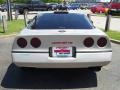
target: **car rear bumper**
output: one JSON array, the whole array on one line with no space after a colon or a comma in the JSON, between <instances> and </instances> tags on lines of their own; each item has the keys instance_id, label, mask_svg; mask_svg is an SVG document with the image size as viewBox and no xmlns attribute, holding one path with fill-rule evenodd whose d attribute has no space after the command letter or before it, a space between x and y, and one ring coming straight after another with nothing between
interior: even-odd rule
<instances>
[{"instance_id":1,"label":"car rear bumper","mask_svg":"<svg viewBox=\"0 0 120 90\"><path fill-rule=\"evenodd\" d=\"M13 63L15 63L17 66L22 67L29 67L44 68L86 68L90 67L103 66L109 64L111 60L112 54L112 52L99 52L95 53L78 53L76 54L76 58L53 58L49 57L49 54L47 53L12 53Z\"/></svg>"}]
</instances>

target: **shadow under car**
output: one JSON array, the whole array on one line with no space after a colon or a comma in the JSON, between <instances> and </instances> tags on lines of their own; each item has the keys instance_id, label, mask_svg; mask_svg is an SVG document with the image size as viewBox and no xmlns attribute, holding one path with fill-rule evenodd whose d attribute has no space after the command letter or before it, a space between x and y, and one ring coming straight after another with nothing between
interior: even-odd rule
<instances>
[{"instance_id":1,"label":"shadow under car","mask_svg":"<svg viewBox=\"0 0 120 90\"><path fill-rule=\"evenodd\" d=\"M1 86L5 88L20 89L69 89L78 88L82 88L97 87L97 80L96 73L90 70L86 69L35 69L31 68L26 70L22 70L13 64L11 64L8 68L8 69L2 81Z\"/></svg>"}]
</instances>

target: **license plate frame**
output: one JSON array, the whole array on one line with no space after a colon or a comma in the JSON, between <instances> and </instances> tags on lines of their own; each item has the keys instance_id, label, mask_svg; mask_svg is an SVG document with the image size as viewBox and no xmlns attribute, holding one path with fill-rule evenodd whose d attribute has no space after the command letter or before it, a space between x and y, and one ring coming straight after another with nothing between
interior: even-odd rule
<instances>
[{"instance_id":1,"label":"license plate frame","mask_svg":"<svg viewBox=\"0 0 120 90\"><path fill-rule=\"evenodd\" d=\"M49 50L49 56L51 57L62 58L75 57L76 57L76 48L74 47L50 47Z\"/></svg>"}]
</instances>

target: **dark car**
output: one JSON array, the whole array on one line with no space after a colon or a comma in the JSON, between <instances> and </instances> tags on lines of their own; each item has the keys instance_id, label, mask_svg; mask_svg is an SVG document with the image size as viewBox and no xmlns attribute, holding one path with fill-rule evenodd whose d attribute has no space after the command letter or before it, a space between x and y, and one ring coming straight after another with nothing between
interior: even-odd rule
<instances>
[{"instance_id":1,"label":"dark car","mask_svg":"<svg viewBox=\"0 0 120 90\"><path fill-rule=\"evenodd\" d=\"M7 11L8 6L5 2L5 4L2 4L0 9L2 12ZM12 6L10 6L12 10L14 10L14 6L15 6L12 2L10 5Z\"/></svg>"},{"instance_id":2,"label":"dark car","mask_svg":"<svg viewBox=\"0 0 120 90\"><path fill-rule=\"evenodd\" d=\"M67 6L68 5L58 4L57 7L58 10L67 10L68 9Z\"/></svg>"},{"instance_id":3,"label":"dark car","mask_svg":"<svg viewBox=\"0 0 120 90\"><path fill-rule=\"evenodd\" d=\"M22 14L26 11L41 11L45 10L43 11L50 10L53 8L49 5L48 5L45 3L39 0L30 0L25 3L23 4L16 4L16 7L15 8L20 12L18 13Z\"/></svg>"},{"instance_id":4,"label":"dark car","mask_svg":"<svg viewBox=\"0 0 120 90\"><path fill-rule=\"evenodd\" d=\"M84 10L82 9L88 9L88 7L89 7L87 3L83 3L82 5L81 3L80 9Z\"/></svg>"},{"instance_id":5,"label":"dark car","mask_svg":"<svg viewBox=\"0 0 120 90\"><path fill-rule=\"evenodd\" d=\"M73 3L69 5L68 8L69 10L73 10L78 9L80 8L80 4L76 3Z\"/></svg>"},{"instance_id":6,"label":"dark car","mask_svg":"<svg viewBox=\"0 0 120 90\"><path fill-rule=\"evenodd\" d=\"M57 5L59 4L56 3L51 3L47 5L51 6L52 11L53 10L56 10L57 9Z\"/></svg>"}]
</instances>

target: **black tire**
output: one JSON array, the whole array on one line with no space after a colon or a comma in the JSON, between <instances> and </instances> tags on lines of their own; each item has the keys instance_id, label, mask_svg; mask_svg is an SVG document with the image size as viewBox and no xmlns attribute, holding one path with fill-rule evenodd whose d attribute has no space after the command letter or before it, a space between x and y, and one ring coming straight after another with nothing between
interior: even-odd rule
<instances>
[{"instance_id":1,"label":"black tire","mask_svg":"<svg viewBox=\"0 0 120 90\"><path fill-rule=\"evenodd\" d=\"M28 8L24 8L23 10L24 12L22 13L26 13L27 12L28 14L29 10Z\"/></svg>"},{"instance_id":2,"label":"black tire","mask_svg":"<svg viewBox=\"0 0 120 90\"><path fill-rule=\"evenodd\" d=\"M19 67L20 70L23 71L28 71L34 68L23 67Z\"/></svg>"},{"instance_id":3,"label":"black tire","mask_svg":"<svg viewBox=\"0 0 120 90\"><path fill-rule=\"evenodd\" d=\"M5 12L5 10L3 9L0 11Z\"/></svg>"},{"instance_id":4,"label":"black tire","mask_svg":"<svg viewBox=\"0 0 120 90\"><path fill-rule=\"evenodd\" d=\"M19 14L24 14L24 12L25 11L21 10L20 9Z\"/></svg>"},{"instance_id":5,"label":"black tire","mask_svg":"<svg viewBox=\"0 0 120 90\"><path fill-rule=\"evenodd\" d=\"M110 10L108 10L107 14L112 15L113 15L113 12Z\"/></svg>"},{"instance_id":6,"label":"black tire","mask_svg":"<svg viewBox=\"0 0 120 90\"><path fill-rule=\"evenodd\" d=\"M97 67L90 67L89 69L96 72L101 71L101 68L103 67L99 66Z\"/></svg>"},{"instance_id":7,"label":"black tire","mask_svg":"<svg viewBox=\"0 0 120 90\"><path fill-rule=\"evenodd\" d=\"M19 14L24 14L26 11L28 13L29 10L27 8L23 8L25 9L19 10Z\"/></svg>"},{"instance_id":8,"label":"black tire","mask_svg":"<svg viewBox=\"0 0 120 90\"><path fill-rule=\"evenodd\" d=\"M51 11L53 9L50 8L48 8L43 11Z\"/></svg>"}]
</instances>

